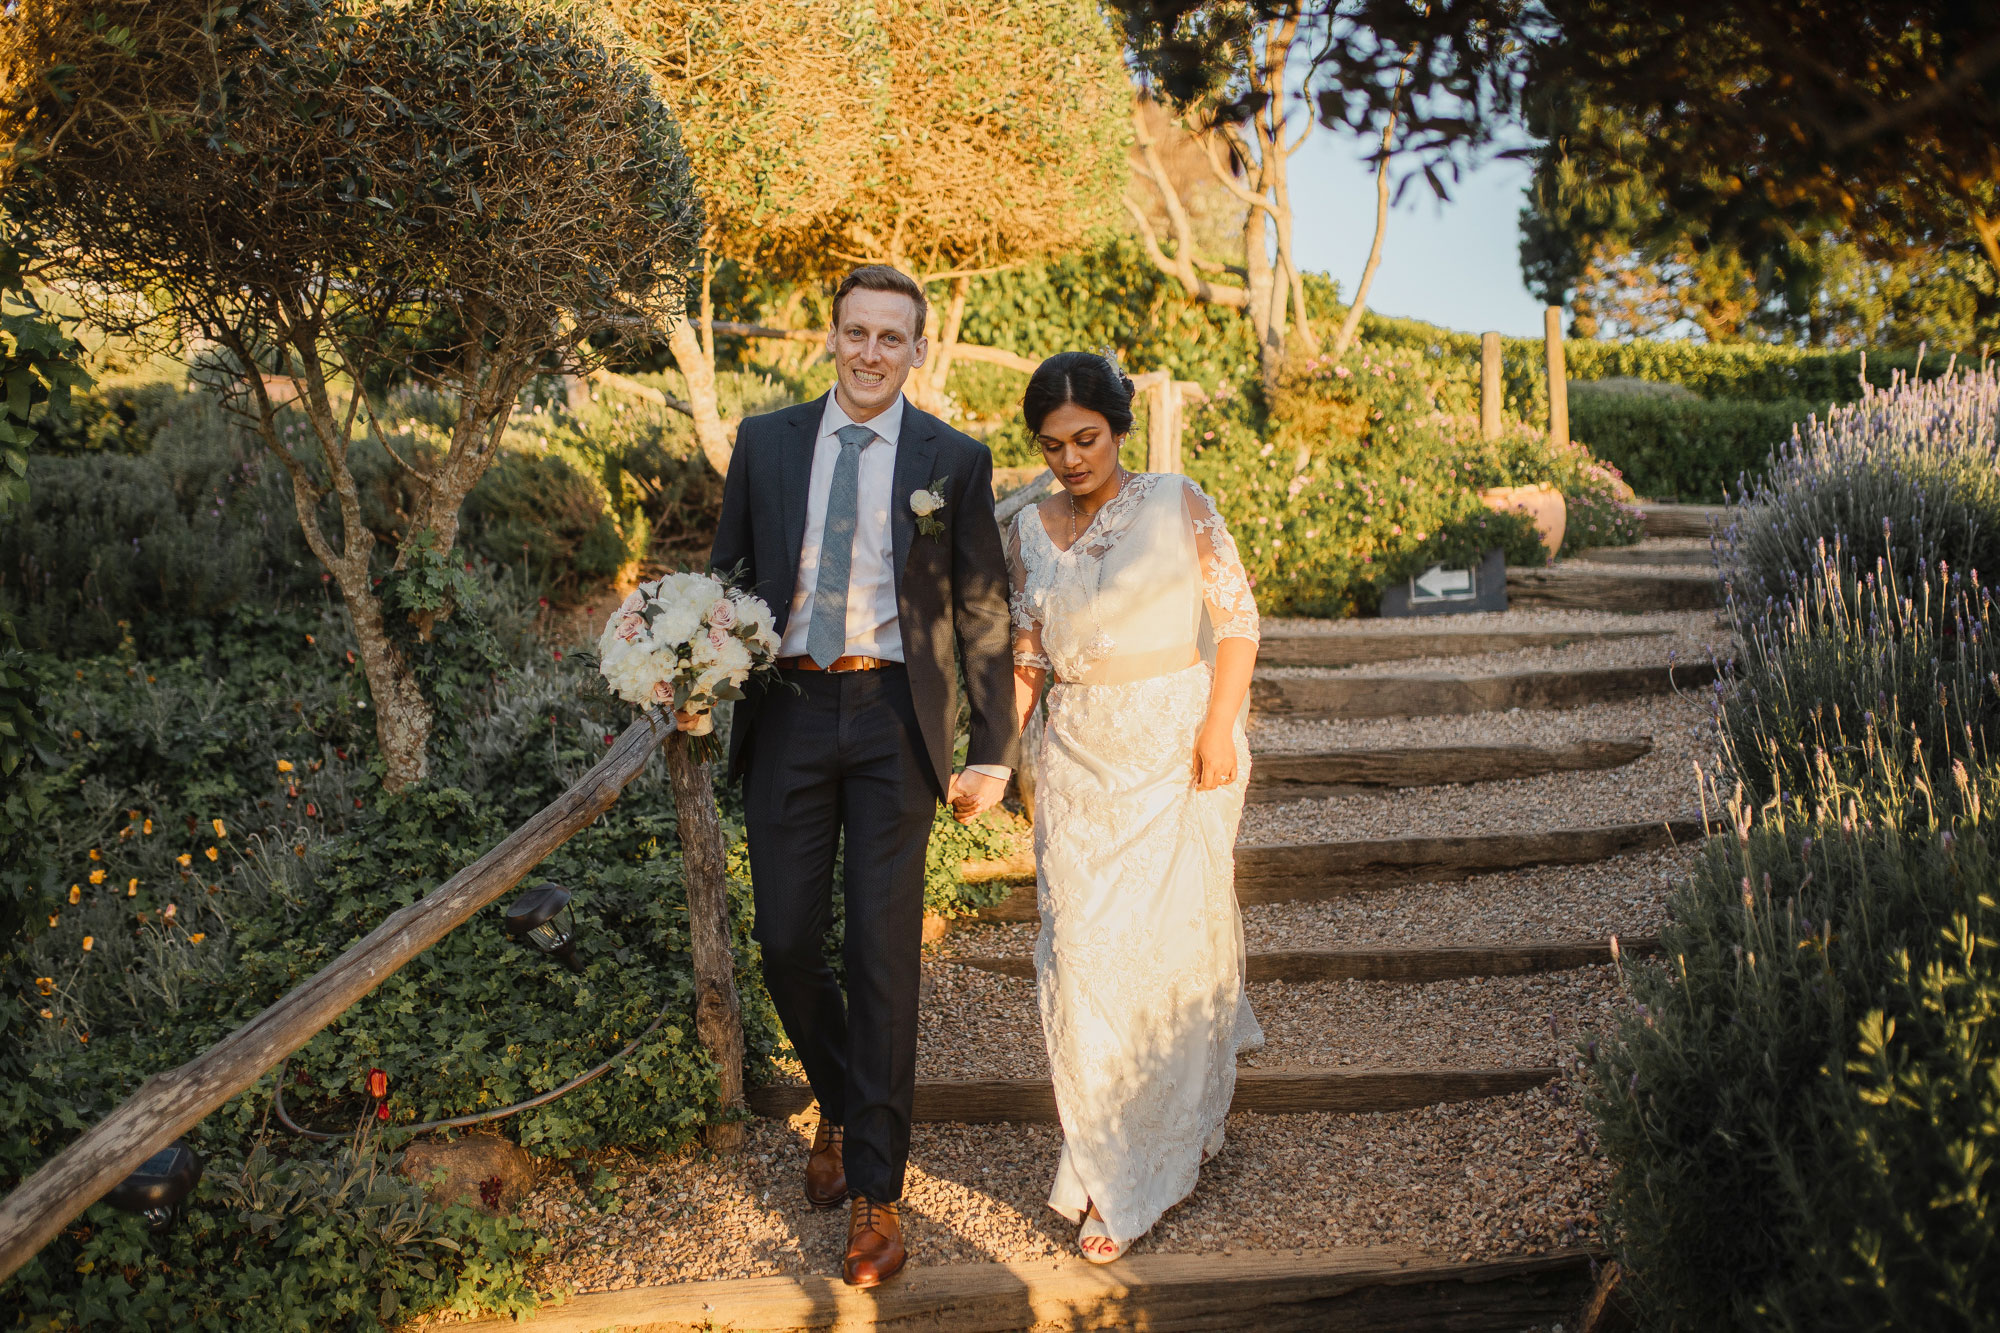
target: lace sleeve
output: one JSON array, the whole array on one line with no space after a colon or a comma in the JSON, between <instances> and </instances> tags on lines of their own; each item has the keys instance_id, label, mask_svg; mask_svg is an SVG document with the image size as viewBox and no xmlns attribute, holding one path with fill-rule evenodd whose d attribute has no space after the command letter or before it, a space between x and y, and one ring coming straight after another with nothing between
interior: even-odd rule
<instances>
[{"instance_id":1,"label":"lace sleeve","mask_svg":"<svg viewBox=\"0 0 2000 1333\"><path fill-rule=\"evenodd\" d=\"M1191 480L1185 486L1186 509L1194 534L1201 568L1204 598L1216 642L1230 637L1259 642L1259 613L1235 543L1211 499Z\"/></svg>"},{"instance_id":2,"label":"lace sleeve","mask_svg":"<svg viewBox=\"0 0 2000 1333\"><path fill-rule=\"evenodd\" d=\"M1041 624L1035 617L1027 595L1027 574L1021 547L1021 521L1040 521L1035 508L1031 505L1007 525L1004 542L1010 585L1013 659L1016 666L1052 671L1051 665L1043 650Z\"/></svg>"}]
</instances>

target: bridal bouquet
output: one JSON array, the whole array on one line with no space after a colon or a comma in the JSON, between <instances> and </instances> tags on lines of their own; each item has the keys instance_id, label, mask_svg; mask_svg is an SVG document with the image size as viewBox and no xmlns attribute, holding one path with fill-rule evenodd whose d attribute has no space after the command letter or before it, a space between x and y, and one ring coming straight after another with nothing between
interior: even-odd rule
<instances>
[{"instance_id":1,"label":"bridal bouquet","mask_svg":"<svg viewBox=\"0 0 2000 1333\"><path fill-rule=\"evenodd\" d=\"M779 643L769 607L759 598L703 573L674 573L638 587L611 616L599 640L601 671L614 693L629 703L695 714L700 719L690 735L708 735L713 729L712 710L719 701L742 699L742 686L754 672L771 669Z\"/></svg>"}]
</instances>

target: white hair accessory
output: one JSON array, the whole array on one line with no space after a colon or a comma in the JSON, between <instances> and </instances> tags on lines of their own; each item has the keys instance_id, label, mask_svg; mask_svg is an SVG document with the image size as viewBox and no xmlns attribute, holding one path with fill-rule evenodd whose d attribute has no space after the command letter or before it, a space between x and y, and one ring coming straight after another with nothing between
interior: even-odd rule
<instances>
[{"instance_id":1,"label":"white hair accessory","mask_svg":"<svg viewBox=\"0 0 2000 1333\"><path fill-rule=\"evenodd\" d=\"M1129 377L1122 367L1115 351L1110 345L1106 344L1098 349L1097 354L1106 364L1113 376L1114 380L1122 383L1129 381Z\"/></svg>"}]
</instances>

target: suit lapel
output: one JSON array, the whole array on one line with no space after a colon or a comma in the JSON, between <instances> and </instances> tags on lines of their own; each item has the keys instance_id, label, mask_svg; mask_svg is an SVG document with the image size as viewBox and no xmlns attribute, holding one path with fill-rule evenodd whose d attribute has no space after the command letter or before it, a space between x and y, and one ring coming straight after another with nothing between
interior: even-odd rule
<instances>
[{"instance_id":1,"label":"suit lapel","mask_svg":"<svg viewBox=\"0 0 2000 1333\"><path fill-rule=\"evenodd\" d=\"M788 420L789 430L781 449L779 489L783 527L783 546L789 565L779 586L783 588L784 605L779 609L781 618L788 617L792 592L796 587L806 525L812 466L826 399L824 395L818 399L792 408Z\"/></svg>"},{"instance_id":2,"label":"suit lapel","mask_svg":"<svg viewBox=\"0 0 2000 1333\"><path fill-rule=\"evenodd\" d=\"M915 518L908 501L914 491L927 487L932 478L932 466L938 448L935 419L906 403L890 497L890 515L896 584L899 598L902 590L902 576L915 535Z\"/></svg>"}]
</instances>

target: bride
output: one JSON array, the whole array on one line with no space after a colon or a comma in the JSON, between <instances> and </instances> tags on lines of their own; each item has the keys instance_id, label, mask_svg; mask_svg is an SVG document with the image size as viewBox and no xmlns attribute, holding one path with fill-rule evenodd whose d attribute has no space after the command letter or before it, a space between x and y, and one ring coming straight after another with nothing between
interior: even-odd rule
<instances>
[{"instance_id":1,"label":"bride","mask_svg":"<svg viewBox=\"0 0 2000 1333\"><path fill-rule=\"evenodd\" d=\"M1230 534L1207 496L1183 476L1126 472L1118 453L1132 422L1132 383L1107 356L1070 352L1045 360L1028 383L1023 413L1063 491L1017 515L1006 535L1012 585L1016 701L1026 728L1049 677L1044 724L1028 737L1037 770L1036 854L1041 927L1036 949L1039 1004L1065 1143L1049 1205L1080 1226L1079 1246L1093 1262L1111 1262L1195 1187L1201 1164L1220 1149L1240 1051L1263 1042L1244 992L1244 944L1233 884L1233 851L1250 763L1242 722L1259 639L1257 610Z\"/></svg>"}]
</instances>

